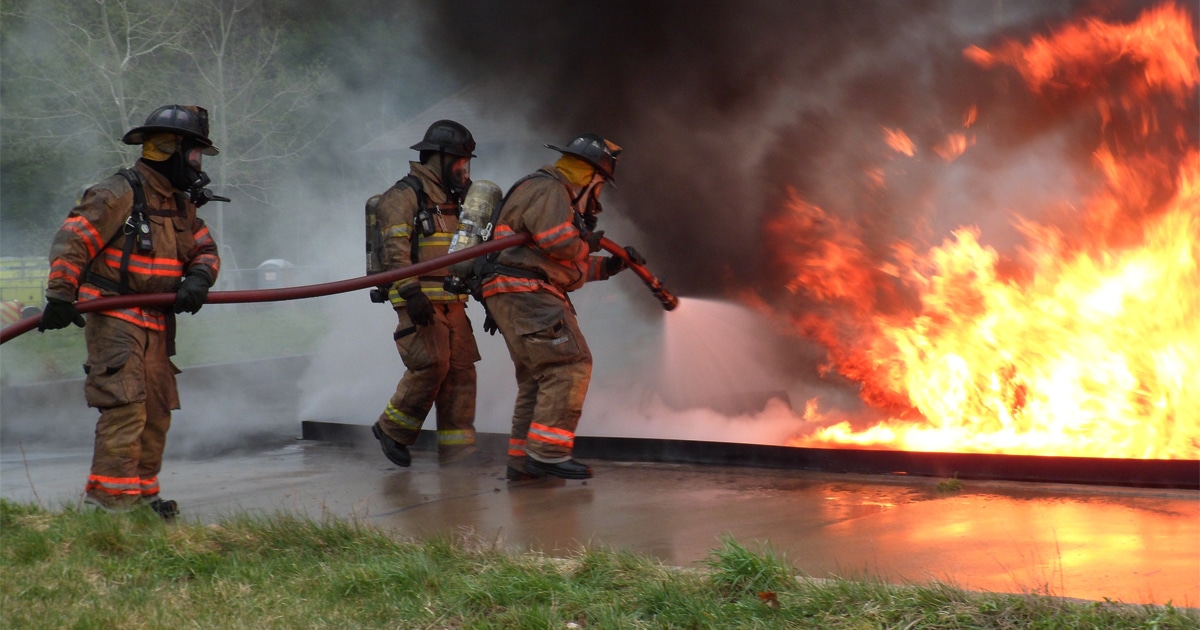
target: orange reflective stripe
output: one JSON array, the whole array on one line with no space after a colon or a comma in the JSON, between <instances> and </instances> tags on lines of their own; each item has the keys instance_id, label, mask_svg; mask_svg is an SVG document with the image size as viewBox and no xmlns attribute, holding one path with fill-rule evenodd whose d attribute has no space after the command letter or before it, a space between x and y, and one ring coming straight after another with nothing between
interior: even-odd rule
<instances>
[{"instance_id":1,"label":"orange reflective stripe","mask_svg":"<svg viewBox=\"0 0 1200 630\"><path fill-rule=\"evenodd\" d=\"M89 220L82 216L77 215L68 218L63 225L63 229L67 230L77 235L82 241L87 249L89 258L94 258L102 246L103 242L97 229L93 226Z\"/></svg>"},{"instance_id":2,"label":"orange reflective stripe","mask_svg":"<svg viewBox=\"0 0 1200 630\"><path fill-rule=\"evenodd\" d=\"M528 439L569 448L573 448L573 443L574 433L566 430L554 428L538 423L533 423L529 429Z\"/></svg>"},{"instance_id":3,"label":"orange reflective stripe","mask_svg":"<svg viewBox=\"0 0 1200 630\"><path fill-rule=\"evenodd\" d=\"M101 311L100 314L119 319L149 330L166 331L166 316L160 312L134 307L134 308ZM79 289L77 298L80 302L102 297L101 292L91 284L84 284Z\"/></svg>"},{"instance_id":4,"label":"orange reflective stripe","mask_svg":"<svg viewBox=\"0 0 1200 630\"><path fill-rule=\"evenodd\" d=\"M92 474L88 478L86 486L86 491L97 490L112 495L141 495L140 480L137 478L121 478L109 477Z\"/></svg>"},{"instance_id":5,"label":"orange reflective stripe","mask_svg":"<svg viewBox=\"0 0 1200 630\"><path fill-rule=\"evenodd\" d=\"M550 248L572 237L578 236L578 231L574 226L573 222L568 221L533 236L538 246L544 249Z\"/></svg>"},{"instance_id":6,"label":"orange reflective stripe","mask_svg":"<svg viewBox=\"0 0 1200 630\"><path fill-rule=\"evenodd\" d=\"M518 457L526 455L525 447L526 441L521 439L514 438L510 438L509 444L508 455Z\"/></svg>"},{"instance_id":7,"label":"orange reflective stripe","mask_svg":"<svg viewBox=\"0 0 1200 630\"><path fill-rule=\"evenodd\" d=\"M153 276L179 277L183 275L183 265L178 260L170 258L154 258L142 255L130 254L128 264L128 271L135 274ZM104 253L103 262L109 267L116 270L121 268L123 253L115 250Z\"/></svg>"},{"instance_id":8,"label":"orange reflective stripe","mask_svg":"<svg viewBox=\"0 0 1200 630\"><path fill-rule=\"evenodd\" d=\"M482 293L485 298L502 293L514 293L538 291L546 291L564 300L566 298L560 289L554 285L541 280L529 278L519 278L500 275L502 276L494 276L483 285Z\"/></svg>"},{"instance_id":9,"label":"orange reflective stripe","mask_svg":"<svg viewBox=\"0 0 1200 630\"><path fill-rule=\"evenodd\" d=\"M157 476L147 479L143 479L140 481L141 487L140 493L145 496L151 496L159 494L160 490L157 480Z\"/></svg>"}]
</instances>

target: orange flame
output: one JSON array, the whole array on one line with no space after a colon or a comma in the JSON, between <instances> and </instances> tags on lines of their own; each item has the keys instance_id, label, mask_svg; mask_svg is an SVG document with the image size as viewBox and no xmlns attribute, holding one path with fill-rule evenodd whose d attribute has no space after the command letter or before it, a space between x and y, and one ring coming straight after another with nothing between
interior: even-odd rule
<instances>
[{"instance_id":1,"label":"orange flame","mask_svg":"<svg viewBox=\"0 0 1200 630\"><path fill-rule=\"evenodd\" d=\"M883 130L885 142L894 150L907 156L912 157L915 153L915 145L905 132L899 129L890 129L885 127Z\"/></svg>"},{"instance_id":2,"label":"orange flame","mask_svg":"<svg viewBox=\"0 0 1200 630\"><path fill-rule=\"evenodd\" d=\"M872 261L857 225L839 219L793 194L787 209L768 224L777 260L791 273L790 291L820 305L792 318L797 328L829 349L829 369L860 384L860 398L891 418L863 428L842 421L789 441L794 446L856 445L910 450L1200 460L1200 150L1181 127L1195 122L1169 120L1146 100L1155 95L1194 100L1200 75L1190 17L1181 9L1168 5L1145 11L1134 24L1110 24L1091 19L1022 45L1010 41L995 51L968 48L967 57L985 67L1007 64L1016 67L1032 90L1091 89L1119 57L1138 68L1134 88L1096 97L1097 106L1106 129L1118 114L1140 134L1139 147L1100 141L1093 163L1103 182L1078 218L1078 234L1023 219L1017 224L1027 243L1014 262L981 243L978 228L962 227L941 245L922 253L909 243L895 243L889 261ZM905 135L884 129L888 145L903 153ZM908 293L916 297L912 308L883 308ZM956 158L968 141L961 135L944 149ZM816 401L808 401L805 420L820 419ZM973 107L964 126L975 123Z\"/></svg>"}]
</instances>

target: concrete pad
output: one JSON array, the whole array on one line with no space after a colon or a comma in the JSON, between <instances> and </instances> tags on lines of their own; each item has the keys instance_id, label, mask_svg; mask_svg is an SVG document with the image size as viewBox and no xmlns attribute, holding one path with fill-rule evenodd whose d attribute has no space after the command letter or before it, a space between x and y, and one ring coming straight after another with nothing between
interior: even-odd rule
<instances>
[{"instance_id":1,"label":"concrete pad","mask_svg":"<svg viewBox=\"0 0 1200 630\"><path fill-rule=\"evenodd\" d=\"M465 535L515 551L534 550L565 557L588 545L608 546L654 557L673 566L698 566L727 534L752 549L765 542L807 576L877 578L897 583L940 581L971 590L1041 594L1096 600L1200 607L1200 491L966 480L958 492L938 492L937 479L701 465L591 461L597 477L587 482L551 480L515 483L504 480L504 455L497 450L463 466L439 468L433 452L414 451L414 465L406 470L391 465L374 444L341 445L300 440L286 447L197 459L168 458L160 479L165 497L179 501L185 519L208 523L242 511L266 515L278 511L356 519L408 536ZM8 443L0 456L0 497L54 508L77 503L90 463L91 449L21 452Z\"/></svg>"}]
</instances>

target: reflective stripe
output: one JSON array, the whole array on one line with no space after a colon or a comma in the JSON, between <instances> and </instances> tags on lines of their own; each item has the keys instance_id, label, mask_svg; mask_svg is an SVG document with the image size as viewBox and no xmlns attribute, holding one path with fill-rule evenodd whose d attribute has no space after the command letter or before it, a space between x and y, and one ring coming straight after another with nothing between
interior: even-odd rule
<instances>
[{"instance_id":1,"label":"reflective stripe","mask_svg":"<svg viewBox=\"0 0 1200 630\"><path fill-rule=\"evenodd\" d=\"M401 412L397 409L389 402L384 413L389 419L403 428L415 431L420 430L422 424L422 420L410 416Z\"/></svg>"},{"instance_id":2,"label":"reflective stripe","mask_svg":"<svg viewBox=\"0 0 1200 630\"><path fill-rule=\"evenodd\" d=\"M134 254L129 255L128 269L129 273L135 275L150 276L179 277L183 276L183 264L175 258L155 258ZM123 252L110 250L103 254L103 263L114 270L120 270L123 256Z\"/></svg>"},{"instance_id":3,"label":"reflective stripe","mask_svg":"<svg viewBox=\"0 0 1200 630\"><path fill-rule=\"evenodd\" d=\"M160 493L159 485L156 476L148 479L140 479L141 488L140 492L144 496L153 496Z\"/></svg>"},{"instance_id":4,"label":"reflective stripe","mask_svg":"<svg viewBox=\"0 0 1200 630\"><path fill-rule=\"evenodd\" d=\"M87 491L98 490L107 494L114 495L142 495L140 478L122 478L108 477L92 474L88 478L85 490Z\"/></svg>"},{"instance_id":5,"label":"reflective stripe","mask_svg":"<svg viewBox=\"0 0 1200 630\"><path fill-rule=\"evenodd\" d=\"M476 443L475 432L470 430L437 430L438 446L467 445L472 445Z\"/></svg>"},{"instance_id":6,"label":"reflective stripe","mask_svg":"<svg viewBox=\"0 0 1200 630\"><path fill-rule=\"evenodd\" d=\"M532 423L528 435L529 440L547 443L568 448L573 448L573 443L574 433L566 430L554 428L538 423Z\"/></svg>"},{"instance_id":7,"label":"reflective stripe","mask_svg":"<svg viewBox=\"0 0 1200 630\"><path fill-rule=\"evenodd\" d=\"M123 320L141 328L158 331L166 331L166 315L161 311L145 309L138 307L124 309L100 311L99 314ZM102 295L99 289L89 284L84 284L78 290L78 301L83 301L100 298Z\"/></svg>"},{"instance_id":8,"label":"reflective stripe","mask_svg":"<svg viewBox=\"0 0 1200 630\"><path fill-rule=\"evenodd\" d=\"M400 237L407 238L411 236L411 227L407 224L397 224L399 225L390 226L382 231L383 239Z\"/></svg>"},{"instance_id":9,"label":"reflective stripe","mask_svg":"<svg viewBox=\"0 0 1200 630\"><path fill-rule=\"evenodd\" d=\"M103 242L98 231L87 218L80 215L76 215L68 218L63 225L63 229L67 230L77 235L86 247L89 259L94 258L103 246Z\"/></svg>"},{"instance_id":10,"label":"reflective stripe","mask_svg":"<svg viewBox=\"0 0 1200 630\"><path fill-rule=\"evenodd\" d=\"M578 237L579 233L572 221L567 221L559 225L534 235L534 240L538 246L544 249L548 249L573 237Z\"/></svg>"},{"instance_id":11,"label":"reflective stripe","mask_svg":"<svg viewBox=\"0 0 1200 630\"><path fill-rule=\"evenodd\" d=\"M516 457L525 456L526 452L525 447L526 442L527 441L515 438L510 438L508 451L508 455Z\"/></svg>"},{"instance_id":12,"label":"reflective stripe","mask_svg":"<svg viewBox=\"0 0 1200 630\"><path fill-rule=\"evenodd\" d=\"M500 275L492 277L483 284L482 293L485 298L504 293L515 293L539 291L545 291L565 300L565 294L556 286L543 280L531 278L521 278Z\"/></svg>"},{"instance_id":13,"label":"reflective stripe","mask_svg":"<svg viewBox=\"0 0 1200 630\"><path fill-rule=\"evenodd\" d=\"M65 259L60 258L54 260L52 264L49 279L51 281L58 279L66 282L72 287L78 287L79 282L82 272L80 268Z\"/></svg>"}]
</instances>

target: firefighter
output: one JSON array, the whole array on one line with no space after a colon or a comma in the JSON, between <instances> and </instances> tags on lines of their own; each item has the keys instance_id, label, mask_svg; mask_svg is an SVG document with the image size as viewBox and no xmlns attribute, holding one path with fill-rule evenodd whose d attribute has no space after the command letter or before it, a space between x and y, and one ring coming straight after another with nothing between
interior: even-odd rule
<instances>
[{"instance_id":1,"label":"firefighter","mask_svg":"<svg viewBox=\"0 0 1200 630\"><path fill-rule=\"evenodd\" d=\"M218 249L203 220L197 217L197 206L216 197L205 187L210 181L202 169L201 156L219 153L209 138L208 112L200 106L167 105L153 111L142 126L131 129L121 138L125 144L142 146L142 157L133 165L89 188L52 239L45 309L38 330L42 331L85 323L74 302L117 295L177 292L173 307L133 307L88 314L85 333L87 350L85 394L88 405L99 410L92 463L84 495L85 503L110 511L123 511L145 504L167 520L178 514L177 502L161 499L158 479L172 410L180 408L175 376L179 371L172 363L176 314L198 312L219 272Z\"/></svg>"},{"instance_id":2,"label":"firefighter","mask_svg":"<svg viewBox=\"0 0 1200 630\"><path fill-rule=\"evenodd\" d=\"M441 465L460 462L475 452L476 362L481 359L466 308L468 295L445 291L444 284L449 272L445 267L421 276L401 279L387 287L387 297L399 320L392 337L406 369L386 407L372 428L386 457L399 467L411 466L409 447L414 443L431 408L436 405L438 461ZM421 141L410 148L418 151L418 162L410 162L410 173L378 197L375 207L382 236L380 265L386 272L447 254L457 223L463 197L470 185L470 164L476 144L468 128L452 120L439 120L430 126Z\"/></svg>"},{"instance_id":3,"label":"firefighter","mask_svg":"<svg viewBox=\"0 0 1200 630\"><path fill-rule=\"evenodd\" d=\"M575 432L582 410L592 371L592 357L567 294L589 281L605 280L627 267L620 257L591 256L598 251L604 232L595 229L601 208L600 193L606 182L612 182L621 147L597 135L587 134L574 138L563 148L545 144L562 155L553 166L547 165L516 183L506 195L495 231L495 239L526 232L533 237L529 245L503 250L483 272L482 295L490 317L484 327L490 332L500 329L517 372L518 390L511 428L506 477L515 481L550 475L566 479L591 479L591 467L572 458ZM641 265L645 261L634 248L626 248L632 260Z\"/></svg>"}]
</instances>

